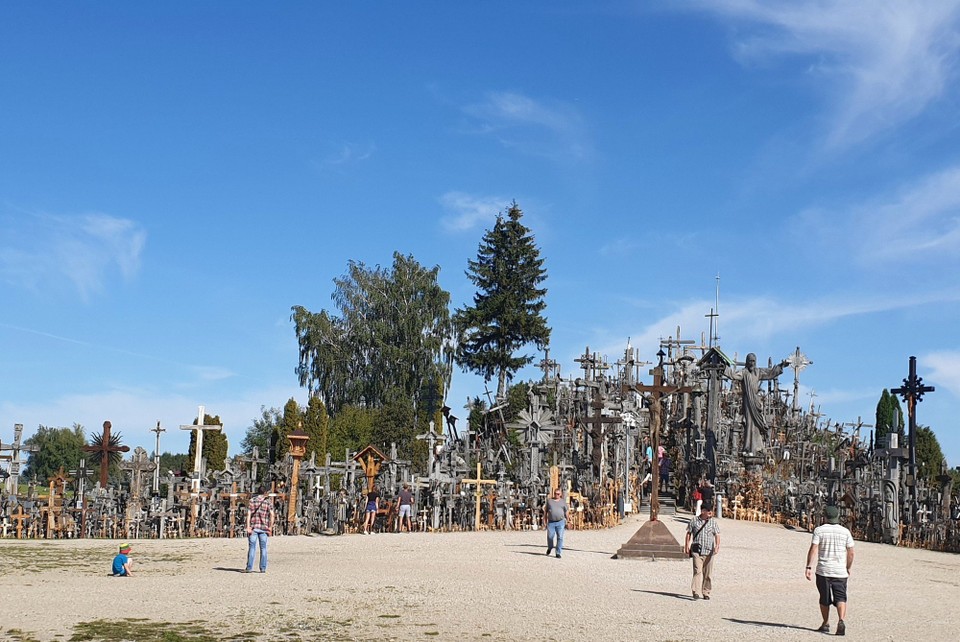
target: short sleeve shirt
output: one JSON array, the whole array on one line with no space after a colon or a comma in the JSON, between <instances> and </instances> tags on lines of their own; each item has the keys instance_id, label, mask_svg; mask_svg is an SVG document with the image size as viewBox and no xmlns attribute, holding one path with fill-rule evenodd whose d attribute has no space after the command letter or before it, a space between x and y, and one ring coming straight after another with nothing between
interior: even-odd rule
<instances>
[{"instance_id":1,"label":"short sleeve shirt","mask_svg":"<svg viewBox=\"0 0 960 642\"><path fill-rule=\"evenodd\" d=\"M713 553L715 542L715 536L720 533L719 522L717 519L712 517L707 520L703 520L700 516L696 516L689 522L687 531L691 536L696 535L692 541L700 544L701 554L705 556ZM699 529L699 534L696 533Z\"/></svg>"},{"instance_id":2,"label":"short sleeve shirt","mask_svg":"<svg viewBox=\"0 0 960 642\"><path fill-rule=\"evenodd\" d=\"M854 548L854 540L850 531L846 528L838 524L823 524L814 530L811 544L818 545L818 561L815 574L826 577L837 578L845 578L849 576L846 567L846 559L847 549Z\"/></svg>"}]
</instances>

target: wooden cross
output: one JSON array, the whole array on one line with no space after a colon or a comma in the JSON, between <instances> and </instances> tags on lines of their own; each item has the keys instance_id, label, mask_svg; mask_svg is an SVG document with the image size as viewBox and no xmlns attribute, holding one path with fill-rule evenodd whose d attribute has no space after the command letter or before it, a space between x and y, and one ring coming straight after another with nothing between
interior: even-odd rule
<instances>
[{"instance_id":1,"label":"wooden cross","mask_svg":"<svg viewBox=\"0 0 960 642\"><path fill-rule=\"evenodd\" d=\"M10 518L17 522L16 527L17 539L22 539L23 523L24 520L29 519L30 515L24 512L22 505L17 505L17 512L10 513Z\"/></svg>"},{"instance_id":2,"label":"wooden cross","mask_svg":"<svg viewBox=\"0 0 960 642\"><path fill-rule=\"evenodd\" d=\"M142 485L142 473L149 472L154 472L158 467L157 462L151 462L146 450L138 446L134 451L134 453L129 461L124 462L120 464L121 469L130 473L131 475L130 485L132 498L139 498Z\"/></svg>"},{"instance_id":3,"label":"wooden cross","mask_svg":"<svg viewBox=\"0 0 960 642\"><path fill-rule=\"evenodd\" d=\"M436 432L434 422L430 420L427 432L416 436L415 439L428 441L428 477L432 479L434 475L435 455L435 446L438 441L442 441L444 437Z\"/></svg>"},{"instance_id":4,"label":"wooden cross","mask_svg":"<svg viewBox=\"0 0 960 642\"><path fill-rule=\"evenodd\" d=\"M375 484L375 479L383 462L387 460L386 456L371 444L356 454L352 459L357 462L363 470L367 481L367 493L371 492Z\"/></svg>"},{"instance_id":5,"label":"wooden cross","mask_svg":"<svg viewBox=\"0 0 960 642\"><path fill-rule=\"evenodd\" d=\"M479 531L481 519L480 516L480 500L482 496L482 486L497 484L496 480L481 479L481 463L477 461L477 471L476 478L472 479L466 478L460 480L463 483L475 485L476 489L474 494L475 498L475 530Z\"/></svg>"},{"instance_id":6,"label":"wooden cross","mask_svg":"<svg viewBox=\"0 0 960 642\"><path fill-rule=\"evenodd\" d=\"M656 354L659 360L658 364L652 371L654 378L653 385L637 384L626 389L641 393L649 393L651 415L652 450L655 455L659 452L659 439L663 424L661 400L664 396L677 393L688 393L693 391L693 386L669 386L663 384L663 358L666 356L662 349ZM659 512L659 466L653 462L652 469L652 490L650 504L650 522L657 521Z\"/></svg>"},{"instance_id":7,"label":"wooden cross","mask_svg":"<svg viewBox=\"0 0 960 642\"><path fill-rule=\"evenodd\" d=\"M110 421L103 422L103 430L99 445L89 446L84 446L82 450L93 453L100 458L100 481L101 489L106 489L107 485L110 463L115 453L126 452L130 450L128 446L112 445L111 432L112 425Z\"/></svg>"},{"instance_id":8,"label":"wooden cross","mask_svg":"<svg viewBox=\"0 0 960 642\"><path fill-rule=\"evenodd\" d=\"M23 424L15 424L14 429L14 438L12 444L4 444L0 440L0 452L7 451L10 455L1 457L4 459L9 459L10 463L8 483L11 495L17 495L19 488L19 476L20 466L23 462L20 453L23 452L31 453L39 451L39 446L35 445L21 445L21 439L23 428Z\"/></svg>"},{"instance_id":9,"label":"wooden cross","mask_svg":"<svg viewBox=\"0 0 960 642\"><path fill-rule=\"evenodd\" d=\"M196 431L196 436L194 466L193 470L194 474L191 484L193 491L198 492L200 487L200 481L202 454L203 438L204 432L210 430L218 431L222 430L223 426L219 424L209 425L204 425L205 417L204 406L199 405L198 416L196 423L192 425L181 425L180 430L191 430Z\"/></svg>"},{"instance_id":10,"label":"wooden cross","mask_svg":"<svg viewBox=\"0 0 960 642\"><path fill-rule=\"evenodd\" d=\"M611 417L602 415L604 404L600 391L595 389L591 406L595 412L593 416L587 422L590 426L589 433L592 439L592 461L595 473L598 477L602 474L603 456L603 438L605 433L604 424L618 424L622 422L621 417Z\"/></svg>"},{"instance_id":11,"label":"wooden cross","mask_svg":"<svg viewBox=\"0 0 960 642\"><path fill-rule=\"evenodd\" d=\"M250 473L251 485L252 489L256 485L258 478L258 464L265 464L269 463L266 459L259 456L259 449L256 445L252 449L249 457L237 457L237 462L250 464Z\"/></svg>"},{"instance_id":12,"label":"wooden cross","mask_svg":"<svg viewBox=\"0 0 960 642\"><path fill-rule=\"evenodd\" d=\"M909 428L909 478L908 483L911 489L911 499L916 501L916 404L921 401L924 393L936 391L933 386L923 385L923 379L916 374L916 356L909 356L909 373L908 378L904 378L902 387L890 390L891 394L900 395L907 404L908 408Z\"/></svg>"}]
</instances>

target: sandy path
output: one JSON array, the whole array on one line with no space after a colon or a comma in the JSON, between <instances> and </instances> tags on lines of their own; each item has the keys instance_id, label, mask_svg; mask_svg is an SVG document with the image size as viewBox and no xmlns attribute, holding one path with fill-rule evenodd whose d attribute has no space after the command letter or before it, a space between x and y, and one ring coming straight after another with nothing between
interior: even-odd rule
<instances>
[{"instance_id":1,"label":"sandy path","mask_svg":"<svg viewBox=\"0 0 960 642\"><path fill-rule=\"evenodd\" d=\"M621 527L604 531L568 532L564 559L545 557L543 531L271 538L268 574L241 574L246 548L245 540L135 540L135 577L120 579L106 577L117 542L98 540L55 542L0 540L0 633L19 628L40 640L69 639L75 623L97 619L142 618L170 622L201 621L224 635L254 632L262 639L673 640L819 640L816 588L802 576L809 535L772 525L722 520L722 552L717 559L713 600L694 602L689 598L690 564L686 561L613 560L612 556L643 522L633 516ZM848 637L861 640L956 639L960 616L954 604L960 585L960 556L859 542L850 587ZM687 516L667 517L665 523L681 539Z\"/></svg>"}]
</instances>

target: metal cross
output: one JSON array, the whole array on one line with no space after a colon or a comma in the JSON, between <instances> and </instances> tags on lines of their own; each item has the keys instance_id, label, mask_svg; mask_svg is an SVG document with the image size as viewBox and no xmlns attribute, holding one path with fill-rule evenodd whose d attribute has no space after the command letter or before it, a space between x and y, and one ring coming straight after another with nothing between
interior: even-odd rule
<instances>
[{"instance_id":1,"label":"metal cross","mask_svg":"<svg viewBox=\"0 0 960 642\"><path fill-rule=\"evenodd\" d=\"M911 494L911 499L916 500L916 404L921 401L924 393L936 391L933 386L923 385L922 378L916 375L916 356L909 356L909 372L908 377L903 379L903 386L889 391L893 394L900 395L907 404L909 421L909 470Z\"/></svg>"},{"instance_id":2,"label":"metal cross","mask_svg":"<svg viewBox=\"0 0 960 642\"><path fill-rule=\"evenodd\" d=\"M82 450L93 453L94 459L99 458L100 468L100 481L101 489L106 489L107 485L110 464L112 459L117 453L123 452L127 452L131 449L127 446L114 445L114 441L119 445L119 434L112 438L111 433L112 423L106 420L103 424L103 430L99 444L91 446L84 446Z\"/></svg>"}]
</instances>

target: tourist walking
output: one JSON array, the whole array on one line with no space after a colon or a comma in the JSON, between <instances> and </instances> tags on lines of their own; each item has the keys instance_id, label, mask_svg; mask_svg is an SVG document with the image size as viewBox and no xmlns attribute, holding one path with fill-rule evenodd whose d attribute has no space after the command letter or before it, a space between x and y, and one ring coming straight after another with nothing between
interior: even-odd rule
<instances>
[{"instance_id":1,"label":"tourist walking","mask_svg":"<svg viewBox=\"0 0 960 642\"><path fill-rule=\"evenodd\" d=\"M399 516L399 531L403 532L405 523L407 532L412 531L411 520L411 513L413 502L413 495L409 488L409 483L403 483L402 488L398 496Z\"/></svg>"},{"instance_id":2,"label":"tourist walking","mask_svg":"<svg viewBox=\"0 0 960 642\"><path fill-rule=\"evenodd\" d=\"M275 516L269 485L264 484L260 486L259 493L251 499L248 508L246 530L248 538L248 551L246 567L244 572L249 573L253 572L254 562L259 544L259 571L264 574L267 570L268 556L268 538L272 533Z\"/></svg>"},{"instance_id":3,"label":"tourist walking","mask_svg":"<svg viewBox=\"0 0 960 642\"><path fill-rule=\"evenodd\" d=\"M713 504L704 502L701 507L701 513L689 522L685 538L684 553L692 557L693 571L693 577L691 587L693 600L705 599L709 601L712 591L712 574L715 556L719 553L720 543L720 532L718 520L712 516Z\"/></svg>"},{"instance_id":4,"label":"tourist walking","mask_svg":"<svg viewBox=\"0 0 960 642\"><path fill-rule=\"evenodd\" d=\"M547 548L546 555L550 555L554 548L554 541L556 545L556 551L555 556L559 559L562 555L565 526L568 509L567 504L563 498L561 489L557 487L552 498L548 498L544 508L544 518L547 528Z\"/></svg>"},{"instance_id":5,"label":"tourist walking","mask_svg":"<svg viewBox=\"0 0 960 642\"><path fill-rule=\"evenodd\" d=\"M831 604L836 607L839 621L836 630L836 635L845 635L846 629L845 621L847 596L847 584L854 557L854 540L850 531L839 523L840 512L838 507L831 505L824 509L825 523L814 529L811 543L807 556L805 572L806 579L811 580L815 574L822 620L818 632L830 633L829 617Z\"/></svg>"}]
</instances>

